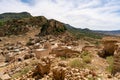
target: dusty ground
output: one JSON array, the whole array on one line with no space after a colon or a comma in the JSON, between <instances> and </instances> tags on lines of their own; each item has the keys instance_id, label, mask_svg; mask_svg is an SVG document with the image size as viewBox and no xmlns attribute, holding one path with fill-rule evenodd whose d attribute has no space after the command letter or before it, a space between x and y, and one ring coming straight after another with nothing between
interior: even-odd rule
<instances>
[{"instance_id":1,"label":"dusty ground","mask_svg":"<svg viewBox=\"0 0 120 80\"><path fill-rule=\"evenodd\" d=\"M55 54L53 54L49 55L52 60L51 66L50 69L50 73L41 77L42 80L51 80L54 76L53 72L52 74L52 69L53 71L55 66L56 67L60 69L65 69L66 71L67 72L63 74L67 76L67 77L63 78L66 80L119 80L120 78L116 77L113 77L106 69L109 65L106 59L99 57L98 54L97 54L100 47L96 46L96 45L83 40L78 40L80 41L75 41L79 44L77 46L69 45L70 49L73 50L78 51L79 53L77 56L73 57L67 57L69 58L61 57L56 57ZM33 57L28 59L19 62L17 61L11 62L13 63L9 63L1 62L0 64L3 66L0 66L0 77L3 78L9 78L10 80L14 79L12 80L33 80L36 78L30 75L30 71L32 75L34 72L34 70L38 64L40 60L35 57ZM4 44L9 43L13 43L22 42L20 43L24 44L24 47L28 47L25 45L29 40L30 37L34 38L35 35L39 33L39 29L38 31L37 29L35 33L34 30L32 30L25 35L15 36L5 37L1 37L0 48L2 49ZM88 48L84 48L87 50L88 55L86 56L85 53L86 52L82 49L86 46L90 46ZM50 43L55 43L59 42L60 44L60 41L56 39L55 41L55 39ZM87 57L88 60L86 62L86 57ZM64 44L65 47L68 44ZM24 53L27 50L23 50ZM1 56L0 56L2 58L6 58ZM84 62L84 57L85 56L85 60ZM62 65L60 68L59 65ZM83 54L84 56L81 57ZM74 62L72 61L77 60ZM63 80L62 79L60 76L61 80ZM91 56L88 56L89 54ZM77 70L76 71L76 72L73 71ZM7 75L7 76L4 75L8 74ZM84 75L87 74L87 76ZM35 79L37 80L39 78ZM51 45L54 46L56 45ZM6 80L8 79L3 79ZM79 61L80 59L80 63ZM58 72L59 74L59 71ZM75 75L76 74L78 75Z\"/></svg>"}]
</instances>

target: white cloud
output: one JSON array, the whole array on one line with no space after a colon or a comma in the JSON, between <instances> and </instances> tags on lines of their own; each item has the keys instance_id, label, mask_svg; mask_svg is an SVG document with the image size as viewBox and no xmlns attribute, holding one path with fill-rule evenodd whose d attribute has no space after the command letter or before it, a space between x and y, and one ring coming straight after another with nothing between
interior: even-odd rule
<instances>
[{"instance_id":1,"label":"white cloud","mask_svg":"<svg viewBox=\"0 0 120 80\"><path fill-rule=\"evenodd\" d=\"M86 28L86 27L91 29L104 30L111 30L120 29L120 0L33 0L31 1L35 4L24 3L20 1L22 0L0 0L0 13L7 12L18 12L27 11L31 13L31 14L35 16L42 15L47 17L48 18L53 18L76 27L82 28Z\"/></svg>"}]
</instances>

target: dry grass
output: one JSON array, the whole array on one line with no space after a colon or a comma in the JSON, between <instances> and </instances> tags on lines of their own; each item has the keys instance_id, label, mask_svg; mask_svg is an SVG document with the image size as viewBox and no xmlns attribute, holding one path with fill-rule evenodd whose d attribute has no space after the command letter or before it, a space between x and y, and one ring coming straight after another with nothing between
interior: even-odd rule
<instances>
[{"instance_id":1,"label":"dry grass","mask_svg":"<svg viewBox=\"0 0 120 80\"><path fill-rule=\"evenodd\" d=\"M109 65L107 68L107 71L111 73L113 69L113 60L114 62L113 56L110 56L106 58L107 61Z\"/></svg>"},{"instance_id":2,"label":"dry grass","mask_svg":"<svg viewBox=\"0 0 120 80\"><path fill-rule=\"evenodd\" d=\"M87 52L83 52L81 55L81 57L83 60L83 62L87 63L91 63L92 57L91 53Z\"/></svg>"},{"instance_id":3,"label":"dry grass","mask_svg":"<svg viewBox=\"0 0 120 80\"><path fill-rule=\"evenodd\" d=\"M69 66L73 68L84 68L85 66L86 65L82 62L83 61L78 58L75 58L69 62Z\"/></svg>"},{"instance_id":4,"label":"dry grass","mask_svg":"<svg viewBox=\"0 0 120 80\"><path fill-rule=\"evenodd\" d=\"M18 72L12 75L12 79L20 77L23 75L24 75L29 72L29 69L30 71L32 67L30 66L28 66L22 69Z\"/></svg>"}]
</instances>

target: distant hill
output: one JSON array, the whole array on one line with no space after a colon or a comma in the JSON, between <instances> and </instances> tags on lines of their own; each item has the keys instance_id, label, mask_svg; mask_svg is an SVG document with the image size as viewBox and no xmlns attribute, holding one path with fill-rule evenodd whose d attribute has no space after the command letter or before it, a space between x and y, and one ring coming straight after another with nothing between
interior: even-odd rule
<instances>
[{"instance_id":1,"label":"distant hill","mask_svg":"<svg viewBox=\"0 0 120 80\"><path fill-rule=\"evenodd\" d=\"M14 19L18 19L31 17L33 16L29 13L27 12L22 12L20 13L6 13L0 14L0 22L2 22Z\"/></svg>"},{"instance_id":2,"label":"distant hill","mask_svg":"<svg viewBox=\"0 0 120 80\"><path fill-rule=\"evenodd\" d=\"M66 26L67 30L75 36L77 37L75 38L79 38L77 39L87 37L94 38L98 39L103 37L104 35L100 33L95 32L86 28L87 29L76 28L72 26L71 26L68 24L66 24Z\"/></svg>"},{"instance_id":3,"label":"distant hill","mask_svg":"<svg viewBox=\"0 0 120 80\"><path fill-rule=\"evenodd\" d=\"M102 33L108 35L120 36L120 30L113 30L111 31L96 31L94 32Z\"/></svg>"}]
</instances>

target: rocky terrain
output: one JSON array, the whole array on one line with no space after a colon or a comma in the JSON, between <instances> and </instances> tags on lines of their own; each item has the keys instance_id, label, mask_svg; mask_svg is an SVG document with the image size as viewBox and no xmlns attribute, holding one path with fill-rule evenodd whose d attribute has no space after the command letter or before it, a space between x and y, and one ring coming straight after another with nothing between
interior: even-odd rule
<instances>
[{"instance_id":1,"label":"rocky terrain","mask_svg":"<svg viewBox=\"0 0 120 80\"><path fill-rule=\"evenodd\" d=\"M0 41L0 80L120 80L120 50L120 38L118 37L109 37L105 36L101 38L89 37L87 34L87 38L84 33L84 39L83 37L77 38L71 34L67 27L62 23L53 19L49 20L42 16L38 16L40 17L35 17L19 19L10 21L7 21L4 27L0 28L1 29L0 36L1 34ZM75 30L73 34L74 34L76 30ZM83 32L80 34L83 34L84 30ZM96 33L92 34L93 35ZM100 34L95 34L98 35Z\"/></svg>"}]
</instances>

